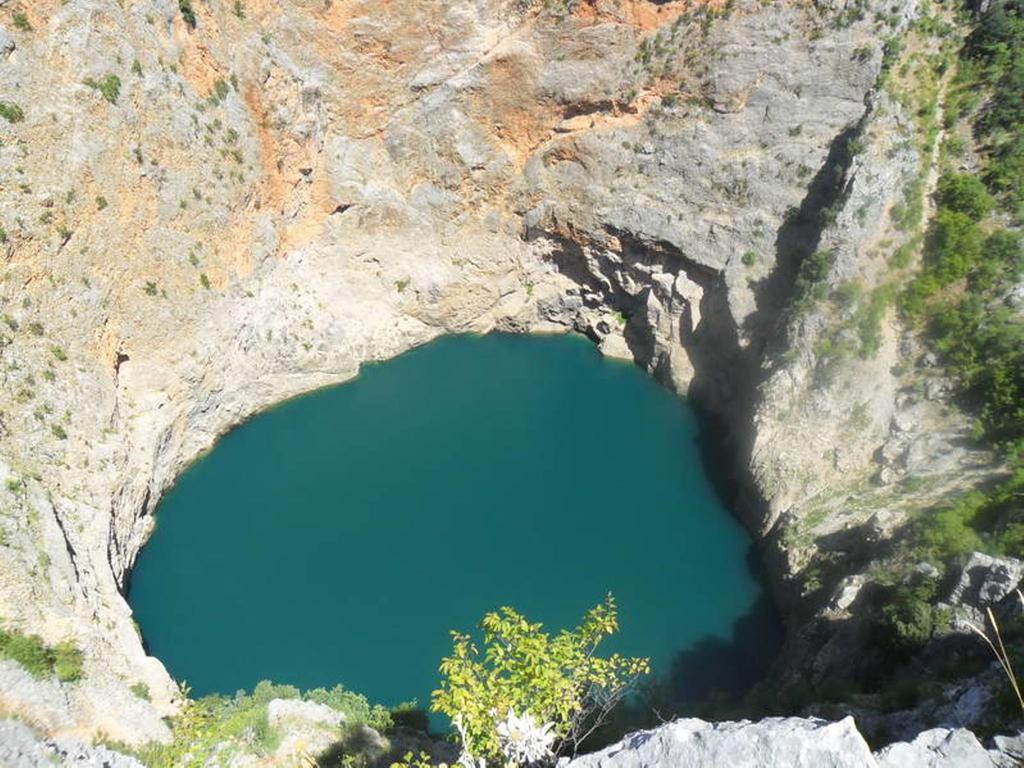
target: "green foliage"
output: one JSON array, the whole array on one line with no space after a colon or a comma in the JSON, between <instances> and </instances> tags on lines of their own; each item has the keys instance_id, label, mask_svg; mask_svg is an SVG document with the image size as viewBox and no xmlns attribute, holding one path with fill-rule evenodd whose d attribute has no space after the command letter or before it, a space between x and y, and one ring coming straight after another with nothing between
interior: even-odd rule
<instances>
[{"instance_id":1,"label":"green foliage","mask_svg":"<svg viewBox=\"0 0 1024 768\"><path fill-rule=\"evenodd\" d=\"M83 670L83 654L71 641L63 641L53 648L53 668L57 678L63 682L75 682L81 679Z\"/></svg>"},{"instance_id":2,"label":"green foliage","mask_svg":"<svg viewBox=\"0 0 1024 768\"><path fill-rule=\"evenodd\" d=\"M391 719L394 727L401 727L427 733L430 727L428 713L414 701L400 704L390 710Z\"/></svg>"},{"instance_id":3,"label":"green foliage","mask_svg":"<svg viewBox=\"0 0 1024 768\"><path fill-rule=\"evenodd\" d=\"M989 134L999 130L1016 131L1024 122L1024 104L1018 96L1024 91L1024 0L1004 0L993 4L990 11L984 15L975 31L968 40L967 57L979 62L981 81L993 88L993 98L990 107L982 118L981 127Z\"/></svg>"},{"instance_id":4,"label":"green foliage","mask_svg":"<svg viewBox=\"0 0 1024 768\"><path fill-rule=\"evenodd\" d=\"M923 194L924 186L924 175L919 173L904 190L902 201L894 205L892 209L892 215L896 228L902 231L914 231L921 223L924 212Z\"/></svg>"},{"instance_id":5,"label":"green foliage","mask_svg":"<svg viewBox=\"0 0 1024 768\"><path fill-rule=\"evenodd\" d=\"M982 220L992 209L994 202L986 187L978 177L967 173L955 173L947 172L941 176L938 182L936 192L936 199L942 207L965 215L975 222Z\"/></svg>"},{"instance_id":6,"label":"green foliage","mask_svg":"<svg viewBox=\"0 0 1024 768\"><path fill-rule=\"evenodd\" d=\"M14 25L18 30L28 32L34 30L27 16L24 12L14 12L13 17L12 16Z\"/></svg>"},{"instance_id":7,"label":"green foliage","mask_svg":"<svg viewBox=\"0 0 1024 768\"><path fill-rule=\"evenodd\" d=\"M221 78L214 83L213 89L208 99L212 106L216 106L224 100L230 92L230 87L228 83L225 79Z\"/></svg>"},{"instance_id":8,"label":"green foliage","mask_svg":"<svg viewBox=\"0 0 1024 768\"><path fill-rule=\"evenodd\" d=\"M272 699L301 699L325 704L344 714L348 726L368 725L379 730L387 730L392 722L386 708L369 705L363 696L347 691L340 685L328 690L322 688L309 691L304 695L295 686L274 684L268 681L261 681L250 695L242 690L231 696L213 695L188 701L171 723L173 740L170 744L153 743L136 750L135 754L150 768L198 768L209 765L210 759L216 754L221 765L229 763L232 755L242 754L269 755L277 746L280 736L270 727L267 717L267 706Z\"/></svg>"},{"instance_id":9,"label":"green foliage","mask_svg":"<svg viewBox=\"0 0 1024 768\"><path fill-rule=\"evenodd\" d=\"M1021 207L1024 203L1024 0L1002 0L981 18L961 53L957 77L948 101L946 124L952 128L957 116L971 116L975 136L982 141L979 149L982 169L979 175L947 172L940 178L935 197L940 207L930 227L924 250L924 269L899 298L906 316L922 321L978 417L977 434L1003 449L1007 456L1018 456L1024 441L1024 321L1006 306L1005 298L1024 275L1024 238L1019 231ZM1010 228L994 225L989 216L995 202L990 190L1012 211ZM956 526L946 532L955 539Z\"/></svg>"},{"instance_id":10,"label":"green foliage","mask_svg":"<svg viewBox=\"0 0 1024 768\"><path fill-rule=\"evenodd\" d=\"M977 123L978 136L989 144L989 162L984 176L986 183L1012 207L1024 204L1024 0L1004 0L994 4L967 40L958 80L959 92L973 96L963 99L960 109L961 114L974 107L982 94L989 94L988 102Z\"/></svg>"},{"instance_id":11,"label":"green foliage","mask_svg":"<svg viewBox=\"0 0 1024 768\"><path fill-rule=\"evenodd\" d=\"M1013 311L1006 307L990 307L983 297L969 294L956 304L944 308L936 313L934 322L939 348L963 384L965 391L977 403L982 434L992 442L1010 445L1024 438L1024 325Z\"/></svg>"},{"instance_id":12,"label":"green foliage","mask_svg":"<svg viewBox=\"0 0 1024 768\"><path fill-rule=\"evenodd\" d=\"M606 712L649 670L648 660L614 654L604 659L595 654L601 641L619 630L615 601L610 594L603 603L587 612L578 628L551 636L508 606L484 616L480 626L483 632L483 652L469 635L453 631L454 651L441 662L442 686L433 694L432 709L453 718L459 717L465 730L465 748L475 757L500 763L501 755L496 728L496 718L503 718L510 708L519 714L528 713L541 722L551 722L558 739L576 745Z\"/></svg>"},{"instance_id":13,"label":"green foliage","mask_svg":"<svg viewBox=\"0 0 1024 768\"><path fill-rule=\"evenodd\" d=\"M830 249L816 251L803 259L794 287L794 296L791 306L793 314L799 314L808 309L815 303L825 298L827 294L827 285L826 280L835 263L835 253Z\"/></svg>"},{"instance_id":14,"label":"green foliage","mask_svg":"<svg viewBox=\"0 0 1024 768\"><path fill-rule=\"evenodd\" d=\"M151 693L147 684L141 681L133 684L130 687L131 692L137 697L146 701L150 700Z\"/></svg>"},{"instance_id":15,"label":"green foliage","mask_svg":"<svg viewBox=\"0 0 1024 768\"><path fill-rule=\"evenodd\" d=\"M16 123L24 120L24 114L22 109L16 104L12 102L0 101L0 117L10 123Z\"/></svg>"},{"instance_id":16,"label":"green foliage","mask_svg":"<svg viewBox=\"0 0 1024 768\"><path fill-rule=\"evenodd\" d=\"M931 638L935 632L946 627L948 620L947 612L936 607L933 603L936 597L937 588L933 579L924 581L904 583L897 586L883 610L884 621L891 634L890 638L900 650L910 650L921 646Z\"/></svg>"},{"instance_id":17,"label":"green foliage","mask_svg":"<svg viewBox=\"0 0 1024 768\"><path fill-rule=\"evenodd\" d=\"M348 722L352 723L365 724L379 731L387 731L393 724L391 715L385 707L378 705L370 705L365 696L348 690L339 684L330 689L318 688L310 690L303 696L304 700L324 704L337 711L344 713Z\"/></svg>"},{"instance_id":18,"label":"green foliage","mask_svg":"<svg viewBox=\"0 0 1024 768\"><path fill-rule=\"evenodd\" d=\"M58 345L51 345L51 351L52 355L58 360L62 362L66 361L68 358L66 353L63 348Z\"/></svg>"},{"instance_id":19,"label":"green foliage","mask_svg":"<svg viewBox=\"0 0 1024 768\"><path fill-rule=\"evenodd\" d=\"M82 678L82 652L69 641L64 641L53 647L48 646L38 635L27 635L15 630L0 629L0 657L12 660L20 664L31 675L39 679L55 676L62 682L75 682Z\"/></svg>"},{"instance_id":20,"label":"green foliage","mask_svg":"<svg viewBox=\"0 0 1024 768\"><path fill-rule=\"evenodd\" d=\"M969 215L947 209L940 209L933 220L928 237L926 252L927 268L944 286L965 276L968 272L980 259L984 237L982 232Z\"/></svg>"},{"instance_id":21,"label":"green foliage","mask_svg":"<svg viewBox=\"0 0 1024 768\"><path fill-rule=\"evenodd\" d=\"M104 76L98 81L88 77L83 83L98 91L103 97L107 101L112 104L116 104L120 94L121 82L120 78L115 74L110 73Z\"/></svg>"},{"instance_id":22,"label":"green foliage","mask_svg":"<svg viewBox=\"0 0 1024 768\"><path fill-rule=\"evenodd\" d=\"M741 258L743 264L748 267L752 267L757 261L757 256L755 252L751 251L746 251Z\"/></svg>"},{"instance_id":23,"label":"green foliage","mask_svg":"<svg viewBox=\"0 0 1024 768\"><path fill-rule=\"evenodd\" d=\"M190 0L179 0L179 9L183 19L190 28L195 29L197 24L197 19Z\"/></svg>"},{"instance_id":24,"label":"green foliage","mask_svg":"<svg viewBox=\"0 0 1024 768\"><path fill-rule=\"evenodd\" d=\"M406 753L400 761L392 763L390 768L434 768L434 763L429 754L425 752L412 753L411 751Z\"/></svg>"},{"instance_id":25,"label":"green foliage","mask_svg":"<svg viewBox=\"0 0 1024 768\"><path fill-rule=\"evenodd\" d=\"M948 562L978 550L1017 556L1021 551L1021 540L1024 535L1024 507L1019 503L1024 493L1024 468L1018 468L1011 476L987 492L976 490L964 494L954 502L923 513L915 523L908 541L910 552L907 559L915 560L926 559L936 562Z\"/></svg>"}]
</instances>

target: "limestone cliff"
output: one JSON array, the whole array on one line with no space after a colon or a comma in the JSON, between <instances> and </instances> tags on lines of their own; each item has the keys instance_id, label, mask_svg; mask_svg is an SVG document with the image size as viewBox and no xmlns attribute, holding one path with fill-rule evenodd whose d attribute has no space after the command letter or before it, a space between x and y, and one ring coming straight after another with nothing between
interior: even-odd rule
<instances>
[{"instance_id":1,"label":"limestone cliff","mask_svg":"<svg viewBox=\"0 0 1024 768\"><path fill-rule=\"evenodd\" d=\"M745 493L744 519L762 539L791 627L790 670L810 661L827 672L829 641L800 628L845 615L828 590L846 588L871 555L850 556L809 587L806 568L824 537L877 524L883 541L902 514L895 483L904 473L927 473L935 494L999 469L985 451L956 447L967 421L942 409L941 397L909 397L895 368L918 351L886 314L876 355L838 362L825 386L813 386L817 342L836 317L827 305L790 313L802 263L822 248L836 255L821 278L832 287L854 277L869 287L878 282L892 238L891 208L920 167L920 151L907 143L914 117L878 88L885 37L903 35L917 13L916 3L692 2L685 0L466 0L395 3L388 0L195 0L187 16L173 0L2 0L0 9L0 154L0 315L0 543L0 617L53 643L72 637L85 652L85 677L74 685L34 679L12 662L0 662L0 710L16 713L51 733L141 741L165 738L178 691L158 660L146 656L122 593L160 497L182 469L234 424L287 397L356 376L361 363L388 358L444 332L585 332L608 354L631 358L681 393L692 393L721 415L731 434Z\"/></svg>"}]
</instances>

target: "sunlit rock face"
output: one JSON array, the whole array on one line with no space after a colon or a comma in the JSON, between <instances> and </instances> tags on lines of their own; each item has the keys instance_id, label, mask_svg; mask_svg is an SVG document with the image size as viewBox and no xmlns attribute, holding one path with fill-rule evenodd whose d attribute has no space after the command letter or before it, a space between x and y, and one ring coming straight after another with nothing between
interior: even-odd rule
<instances>
[{"instance_id":1,"label":"sunlit rock face","mask_svg":"<svg viewBox=\"0 0 1024 768\"><path fill-rule=\"evenodd\" d=\"M812 311L794 329L782 314L801 259L822 244L839 253L833 283L856 273L870 286L878 266L857 243L885 238L889 210L916 166L915 150L899 137L908 116L876 91L884 37L904 30L917 5L868 2L860 16L827 4L711 2L463 0L398 3L381 0L196 1L193 27L172 0L41 0L0 6L0 101L12 105L0 121L0 314L0 525L0 617L53 643L73 638L85 653L85 678L74 686L36 680L0 662L0 706L45 728L136 741L169 736L162 717L175 712L176 688L159 661L145 654L122 594L136 555L152 529L155 504L184 466L231 426L286 397L354 376L364 361L385 359L447 332L580 330L610 355L631 358L679 392L700 394L736 432L750 527L764 538L780 593L805 617L815 613L790 586L818 535L871 522L883 536L902 520L899 508L870 497L849 520L834 512L865 476L891 481L910 467L935 465L961 483L985 460L953 446L965 425L899 395L891 364L903 354L891 328L877 357L838 372L829 389L809 395L815 334L824 321ZM788 538L782 533L810 518L814 535ZM851 656L842 643L815 670ZM823 507L809 504L826 487L835 492ZM803 657L816 655L818 645L796 644ZM131 693L135 682L146 683L148 698Z\"/></svg>"}]
</instances>

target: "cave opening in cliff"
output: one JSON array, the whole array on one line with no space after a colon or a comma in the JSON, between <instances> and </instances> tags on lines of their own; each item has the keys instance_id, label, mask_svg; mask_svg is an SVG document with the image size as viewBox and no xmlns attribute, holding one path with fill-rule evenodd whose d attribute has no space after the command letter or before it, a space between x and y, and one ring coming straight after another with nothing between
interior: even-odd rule
<instances>
[{"instance_id":1,"label":"cave opening in cliff","mask_svg":"<svg viewBox=\"0 0 1024 768\"><path fill-rule=\"evenodd\" d=\"M155 534L140 555L128 595L150 651L197 695L250 688L263 678L307 688L341 684L388 706L414 699L425 707L438 682L437 664L450 648L449 629L470 629L484 612L508 604L552 628L572 625L585 610L611 591L620 605L622 628L613 649L651 657L664 716L714 691L740 692L761 676L779 648L781 633L749 536L714 492L694 410L634 366L605 360L582 338L495 335L446 337L383 364L368 366L355 381L281 404L230 433L184 474L159 505Z\"/></svg>"}]
</instances>

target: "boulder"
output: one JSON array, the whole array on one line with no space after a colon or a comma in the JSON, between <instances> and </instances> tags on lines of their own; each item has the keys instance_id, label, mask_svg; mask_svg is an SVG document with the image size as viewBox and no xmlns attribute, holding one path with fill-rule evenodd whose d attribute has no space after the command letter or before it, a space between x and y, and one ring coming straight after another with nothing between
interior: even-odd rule
<instances>
[{"instance_id":1,"label":"boulder","mask_svg":"<svg viewBox=\"0 0 1024 768\"><path fill-rule=\"evenodd\" d=\"M1019 585L1024 574L1024 563L1014 558L997 558L975 551L963 568L948 600L951 605L956 606L964 605L980 609L999 603Z\"/></svg>"},{"instance_id":2,"label":"boulder","mask_svg":"<svg viewBox=\"0 0 1024 768\"><path fill-rule=\"evenodd\" d=\"M599 752L577 758L566 764L565 768L709 768L720 766L731 768L875 768L876 762L852 718L848 717L841 721L832 723L812 718L768 718L755 723L747 721L712 723L697 719L680 719L652 730L638 732Z\"/></svg>"},{"instance_id":3,"label":"boulder","mask_svg":"<svg viewBox=\"0 0 1024 768\"><path fill-rule=\"evenodd\" d=\"M953 730L941 728L921 732L910 744L904 742L893 744L881 750L876 754L879 768L991 768L999 763L994 762L993 757L981 744L972 732L962 728Z\"/></svg>"},{"instance_id":4,"label":"boulder","mask_svg":"<svg viewBox=\"0 0 1024 768\"><path fill-rule=\"evenodd\" d=\"M971 631L970 624L985 624L985 608L997 605L1008 598L1021 583L1024 572L1024 562L1013 558L997 558L975 551L963 567L946 601L953 614L951 624L954 630L962 632Z\"/></svg>"},{"instance_id":5,"label":"boulder","mask_svg":"<svg viewBox=\"0 0 1024 768\"><path fill-rule=\"evenodd\" d=\"M937 728L919 733L912 741L894 743L873 754L850 716L836 723L812 718L767 718L757 722L748 721L711 723L696 719L680 719L651 730L634 733L602 751L561 762L560 768L841 768L1008 768L1021 765L1017 756L1024 747L1024 735L995 738L996 749L988 751L971 731L961 728Z\"/></svg>"},{"instance_id":6,"label":"boulder","mask_svg":"<svg viewBox=\"0 0 1024 768\"><path fill-rule=\"evenodd\" d=\"M267 718L271 727L281 727L285 725L305 724L317 726L325 726L336 728L346 721L345 715L326 705L294 699L272 699L267 706Z\"/></svg>"}]
</instances>

